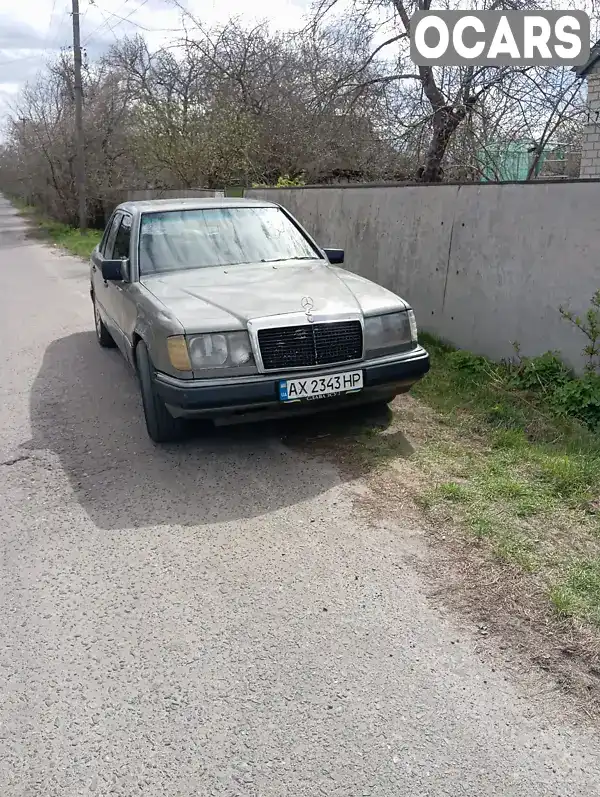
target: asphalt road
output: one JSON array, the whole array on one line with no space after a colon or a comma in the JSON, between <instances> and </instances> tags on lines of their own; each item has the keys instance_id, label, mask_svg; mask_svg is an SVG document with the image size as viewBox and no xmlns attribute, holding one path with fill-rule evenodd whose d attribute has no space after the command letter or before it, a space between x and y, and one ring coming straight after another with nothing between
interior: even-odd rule
<instances>
[{"instance_id":1,"label":"asphalt road","mask_svg":"<svg viewBox=\"0 0 600 797\"><path fill-rule=\"evenodd\" d=\"M85 265L26 238L23 223L0 198L0 697L0 796L5 797L82 797L93 795L300 797L381 795L386 797L600 795L600 745L595 734L562 717L552 691L545 707L531 695L531 681L516 680L495 661L478 653L475 633L430 605L410 556L420 535L404 525L368 524L352 508L361 484L345 481L335 468L285 447L277 430L232 428L167 449L154 448L145 436L135 383L117 353L100 349L95 342Z\"/></svg>"}]
</instances>

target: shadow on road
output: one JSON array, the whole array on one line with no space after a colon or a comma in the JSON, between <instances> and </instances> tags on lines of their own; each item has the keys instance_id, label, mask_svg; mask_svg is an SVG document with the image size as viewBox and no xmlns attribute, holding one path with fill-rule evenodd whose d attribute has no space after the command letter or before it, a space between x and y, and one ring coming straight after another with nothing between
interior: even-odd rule
<instances>
[{"instance_id":1,"label":"shadow on road","mask_svg":"<svg viewBox=\"0 0 600 797\"><path fill-rule=\"evenodd\" d=\"M93 332L84 332L58 339L49 346L31 392L30 407L33 436L26 449L55 451L71 483L75 496L98 527L108 529L167 524L205 524L254 517L303 502L331 488L345 478L332 465L300 452L291 450L281 442L292 434L294 438L317 436L328 422L325 416L262 424L215 428L210 424L194 424L189 441L157 448L147 438L136 381L118 351L99 349ZM335 423L336 434L342 433L343 425L338 412ZM348 420L356 423L356 410Z\"/></svg>"}]
</instances>

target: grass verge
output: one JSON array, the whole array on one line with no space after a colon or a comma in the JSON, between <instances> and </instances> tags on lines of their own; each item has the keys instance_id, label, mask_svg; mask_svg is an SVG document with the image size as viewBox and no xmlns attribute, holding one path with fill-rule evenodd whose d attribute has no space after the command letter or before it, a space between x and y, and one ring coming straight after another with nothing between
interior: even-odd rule
<instances>
[{"instance_id":1,"label":"grass verge","mask_svg":"<svg viewBox=\"0 0 600 797\"><path fill-rule=\"evenodd\" d=\"M515 368L451 349L433 338L425 341L432 358L432 372L412 391L417 399L432 408L448 433L420 448L414 459L430 483L419 492L418 501L434 521L454 525L497 558L531 574L542 586L557 615L600 625L600 442L597 433L575 418L558 414L544 390L522 389Z\"/></svg>"},{"instance_id":2,"label":"grass verge","mask_svg":"<svg viewBox=\"0 0 600 797\"><path fill-rule=\"evenodd\" d=\"M32 221L40 232L49 238L57 245L77 256L84 258L88 258L95 247L100 242L103 231L89 229L83 234L78 230L68 225L42 217L35 208L13 200L15 206L21 214Z\"/></svg>"}]
</instances>

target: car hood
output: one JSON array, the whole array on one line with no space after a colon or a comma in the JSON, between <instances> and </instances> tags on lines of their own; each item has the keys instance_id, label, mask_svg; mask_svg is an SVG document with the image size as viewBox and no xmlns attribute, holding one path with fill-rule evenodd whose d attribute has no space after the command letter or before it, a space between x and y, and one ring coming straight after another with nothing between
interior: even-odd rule
<instances>
[{"instance_id":1,"label":"car hood","mask_svg":"<svg viewBox=\"0 0 600 797\"><path fill-rule=\"evenodd\" d=\"M179 321L187 332L222 331L228 329L246 328L247 322L253 318L292 313L302 313L302 298L309 296L312 300L315 314L369 313L387 309L401 309L406 306L397 296L366 279L316 260L297 263L268 264L264 263L224 267L211 267L179 271L144 277L142 283Z\"/></svg>"}]
</instances>

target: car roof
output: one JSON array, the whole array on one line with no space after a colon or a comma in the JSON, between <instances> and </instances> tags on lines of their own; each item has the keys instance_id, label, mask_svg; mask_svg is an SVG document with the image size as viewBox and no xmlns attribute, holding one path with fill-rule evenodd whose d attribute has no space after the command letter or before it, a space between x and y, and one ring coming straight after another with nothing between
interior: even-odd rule
<instances>
[{"instance_id":1,"label":"car roof","mask_svg":"<svg viewBox=\"0 0 600 797\"><path fill-rule=\"evenodd\" d=\"M133 214L138 213L144 213L215 208L262 207L278 207L276 203L255 199L239 198L197 197L195 198L182 198L128 201L120 204L117 209L128 211Z\"/></svg>"}]
</instances>

